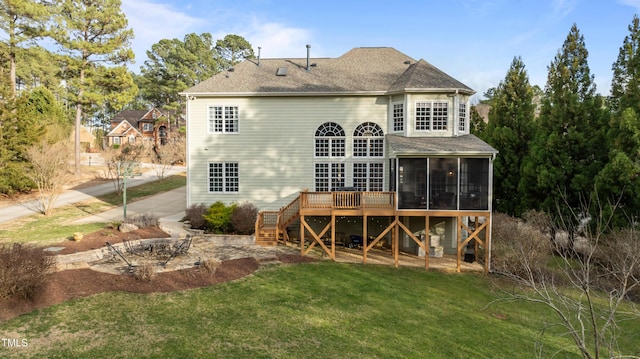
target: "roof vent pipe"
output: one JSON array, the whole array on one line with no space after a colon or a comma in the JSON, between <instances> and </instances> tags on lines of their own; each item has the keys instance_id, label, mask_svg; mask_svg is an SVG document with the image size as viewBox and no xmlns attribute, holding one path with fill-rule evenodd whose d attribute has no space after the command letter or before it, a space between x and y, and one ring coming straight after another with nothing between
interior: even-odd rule
<instances>
[{"instance_id":1,"label":"roof vent pipe","mask_svg":"<svg viewBox=\"0 0 640 359\"><path fill-rule=\"evenodd\" d=\"M310 51L311 45L307 44L306 46L307 52L307 58L306 67L306 71L310 71Z\"/></svg>"},{"instance_id":2,"label":"roof vent pipe","mask_svg":"<svg viewBox=\"0 0 640 359\"><path fill-rule=\"evenodd\" d=\"M258 47L257 65L258 66L260 66L260 55L261 47Z\"/></svg>"}]
</instances>

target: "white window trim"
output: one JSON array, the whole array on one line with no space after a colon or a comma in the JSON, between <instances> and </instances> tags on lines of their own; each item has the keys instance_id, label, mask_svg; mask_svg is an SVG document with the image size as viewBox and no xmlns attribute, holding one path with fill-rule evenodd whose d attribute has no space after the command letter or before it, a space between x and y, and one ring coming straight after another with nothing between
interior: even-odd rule
<instances>
[{"instance_id":1,"label":"white window trim","mask_svg":"<svg viewBox=\"0 0 640 359\"><path fill-rule=\"evenodd\" d=\"M405 131L407 123L406 120L406 107L404 103L405 102L393 102L391 105L391 112L392 132L397 133L401 133ZM398 130L396 130L396 126L395 107L397 106L402 106L402 115L401 119L402 125L402 129Z\"/></svg>"},{"instance_id":2,"label":"white window trim","mask_svg":"<svg viewBox=\"0 0 640 359\"><path fill-rule=\"evenodd\" d=\"M458 130L460 133L467 134L469 133L469 128L470 124L469 119L469 111L470 107L467 101L463 103L461 102L458 106ZM460 115L461 111L464 106L464 115L462 118Z\"/></svg>"},{"instance_id":3,"label":"white window trim","mask_svg":"<svg viewBox=\"0 0 640 359\"><path fill-rule=\"evenodd\" d=\"M207 108L207 134L224 135L232 135L240 133L240 106L236 105L209 105ZM227 119L224 117L225 109L231 107L235 107L237 110L237 130L229 133L226 129L226 123ZM211 122L216 120L210 116L215 107L221 107L223 115L222 122L222 131L215 131L215 123L212 128Z\"/></svg>"},{"instance_id":4,"label":"white window trim","mask_svg":"<svg viewBox=\"0 0 640 359\"><path fill-rule=\"evenodd\" d=\"M235 161L209 161L207 164L207 193L212 194L238 194L240 187L240 175L239 162ZM210 174L210 164L222 164L222 191L211 191L211 184L212 178ZM227 180L229 177L226 172L226 164L236 164L238 173L238 191L226 191L227 185Z\"/></svg>"},{"instance_id":5,"label":"white window trim","mask_svg":"<svg viewBox=\"0 0 640 359\"><path fill-rule=\"evenodd\" d=\"M448 132L450 128L450 115L451 117L450 108L450 102L445 100L420 100L414 102L414 131L419 132ZM446 125L444 129L433 129L433 113L435 104L446 104L447 116ZM430 104L430 110L428 122L428 129L418 129L417 113L419 104Z\"/></svg>"}]
</instances>

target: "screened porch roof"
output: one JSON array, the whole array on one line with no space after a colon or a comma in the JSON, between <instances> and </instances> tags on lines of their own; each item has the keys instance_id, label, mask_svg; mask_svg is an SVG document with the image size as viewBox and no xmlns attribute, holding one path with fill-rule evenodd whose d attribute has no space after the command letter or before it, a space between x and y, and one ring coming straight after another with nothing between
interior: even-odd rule
<instances>
[{"instance_id":1,"label":"screened porch roof","mask_svg":"<svg viewBox=\"0 0 640 359\"><path fill-rule=\"evenodd\" d=\"M398 135L390 134L386 136L386 141L389 145L390 153L390 157L411 156L457 156L461 155L468 156L478 156L489 157L498 153L498 151L474 135L466 135L454 137L406 137Z\"/></svg>"}]
</instances>

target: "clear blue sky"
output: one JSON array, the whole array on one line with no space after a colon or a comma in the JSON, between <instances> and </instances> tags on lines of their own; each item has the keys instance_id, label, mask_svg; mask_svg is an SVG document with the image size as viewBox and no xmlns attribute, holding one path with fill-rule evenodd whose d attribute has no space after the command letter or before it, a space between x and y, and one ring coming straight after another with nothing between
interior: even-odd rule
<instances>
[{"instance_id":1,"label":"clear blue sky","mask_svg":"<svg viewBox=\"0 0 640 359\"><path fill-rule=\"evenodd\" d=\"M137 72L147 58L146 53L154 43L166 38L183 39L185 34L209 32L218 40L228 34L240 35L249 40L255 51L260 45L262 58L306 57L306 44L311 44L311 57L337 57L354 47L371 46L393 47L416 59L424 59L477 91L480 97L488 88L497 86L504 78L514 57L522 57L532 83L545 88L548 67L561 47L573 23L577 24L589 52L589 65L600 94L609 95L612 68L634 15L640 13L640 0L452 0L446 1L306 0L122 0L122 7L135 33L133 48L136 54L136 64L130 67Z\"/></svg>"}]
</instances>

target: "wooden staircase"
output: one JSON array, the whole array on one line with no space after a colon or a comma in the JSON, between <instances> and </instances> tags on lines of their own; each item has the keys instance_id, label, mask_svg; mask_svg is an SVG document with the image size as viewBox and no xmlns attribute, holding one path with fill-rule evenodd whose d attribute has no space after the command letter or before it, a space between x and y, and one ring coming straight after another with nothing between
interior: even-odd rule
<instances>
[{"instance_id":1,"label":"wooden staircase","mask_svg":"<svg viewBox=\"0 0 640 359\"><path fill-rule=\"evenodd\" d=\"M287 227L300 218L300 194L290 203L286 206L282 207L279 211L263 211L259 212L255 229L256 244L267 246L274 246L280 243L286 244L289 240L287 231Z\"/></svg>"}]
</instances>

